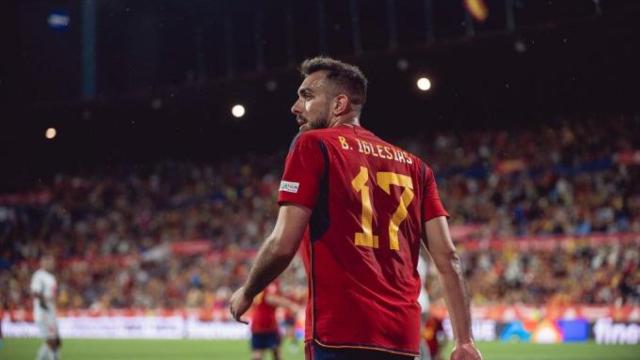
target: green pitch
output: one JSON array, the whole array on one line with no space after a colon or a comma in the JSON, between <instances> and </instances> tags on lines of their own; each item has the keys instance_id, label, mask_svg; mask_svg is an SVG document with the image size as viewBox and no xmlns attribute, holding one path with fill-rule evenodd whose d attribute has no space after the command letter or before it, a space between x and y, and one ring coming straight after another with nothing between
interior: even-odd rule
<instances>
[{"instance_id":1,"label":"green pitch","mask_svg":"<svg viewBox=\"0 0 640 360\"><path fill-rule=\"evenodd\" d=\"M173 340L66 340L63 345L62 356L63 360L172 360L176 359L195 360L249 360L248 343L240 341ZM497 343L480 343L479 346L486 360L504 360L508 359L529 360L599 360L603 359L632 360L640 359L640 346L602 346L591 343L586 344L540 345L539 344ZM4 339L0 349L0 360L33 360L40 343L32 339ZM299 347L296 352L292 352L289 343L283 345L283 360L304 360L303 350Z\"/></svg>"}]
</instances>

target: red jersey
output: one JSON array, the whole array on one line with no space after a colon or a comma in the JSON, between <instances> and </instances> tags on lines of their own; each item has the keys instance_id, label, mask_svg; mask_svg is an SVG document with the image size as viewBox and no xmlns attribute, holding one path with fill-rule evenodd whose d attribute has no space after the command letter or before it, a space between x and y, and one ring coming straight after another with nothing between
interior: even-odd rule
<instances>
[{"instance_id":1,"label":"red jersey","mask_svg":"<svg viewBox=\"0 0 640 360\"><path fill-rule=\"evenodd\" d=\"M276 306L271 305L265 300L271 295L276 295L280 292L276 283L271 283L266 289L255 297L253 305L254 307L251 322L251 332L255 334L258 333L269 333L278 332L278 326L276 318Z\"/></svg>"},{"instance_id":2,"label":"red jersey","mask_svg":"<svg viewBox=\"0 0 640 360\"><path fill-rule=\"evenodd\" d=\"M356 126L342 125L337 127L303 132L295 139L288 154L279 191L278 204L295 203L312 209L311 219L302 244L302 253L309 280L309 298L306 317L306 339L328 347L342 347L365 348L418 356L420 340L420 307L417 301L420 290L420 279L417 268L423 223L433 218L448 215L441 203L432 171L419 158L383 141L367 130Z\"/></svg>"}]
</instances>

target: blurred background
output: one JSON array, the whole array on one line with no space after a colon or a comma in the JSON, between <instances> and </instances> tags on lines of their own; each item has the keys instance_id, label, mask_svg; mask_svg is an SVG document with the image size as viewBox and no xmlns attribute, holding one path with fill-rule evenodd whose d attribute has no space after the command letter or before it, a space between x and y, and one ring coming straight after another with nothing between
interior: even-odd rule
<instances>
[{"instance_id":1,"label":"blurred background","mask_svg":"<svg viewBox=\"0 0 640 360\"><path fill-rule=\"evenodd\" d=\"M628 0L347 0L234 0L22 0L3 3L5 18L0 92L0 304L4 337L35 337L28 283L41 254L55 254L62 338L208 338L238 349L240 355L217 355L211 347L209 359L243 358L247 329L229 321L226 307L230 293L244 281L257 248L273 226L277 211L275 199L286 151L298 128L290 111L300 79L296 66L306 58L326 54L359 65L369 78L369 98L362 117L363 126L421 156L434 170L471 289L475 339L499 346L502 340L518 351L528 343L628 344L616 358L637 358L640 354L640 84L640 2ZM304 304L307 280L297 259L280 280L285 295ZM431 297L431 315L443 323L443 338L451 333L436 272L432 269L426 283ZM9 358L20 358L19 349L35 354L36 342L6 342ZM298 317L296 328L301 329L303 315L279 313L278 317ZM607 358L594 352L575 358ZM558 345L564 360L569 345Z\"/></svg>"}]
</instances>

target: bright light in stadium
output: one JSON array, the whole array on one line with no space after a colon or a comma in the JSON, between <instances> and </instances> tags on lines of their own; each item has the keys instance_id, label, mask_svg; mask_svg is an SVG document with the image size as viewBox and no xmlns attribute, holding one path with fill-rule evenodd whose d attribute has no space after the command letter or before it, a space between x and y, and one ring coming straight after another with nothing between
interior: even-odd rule
<instances>
[{"instance_id":1,"label":"bright light in stadium","mask_svg":"<svg viewBox=\"0 0 640 360\"><path fill-rule=\"evenodd\" d=\"M45 133L45 137L48 139L52 139L56 137L57 133L57 130L54 128L48 128Z\"/></svg>"},{"instance_id":2,"label":"bright light in stadium","mask_svg":"<svg viewBox=\"0 0 640 360\"><path fill-rule=\"evenodd\" d=\"M231 110L232 115L237 118L240 118L244 116L245 114L245 107L242 105L237 104L239 105L234 105Z\"/></svg>"},{"instance_id":3,"label":"bright light in stadium","mask_svg":"<svg viewBox=\"0 0 640 360\"><path fill-rule=\"evenodd\" d=\"M428 78L424 77L422 77L417 80L417 87L422 91L428 91L431 87L431 82Z\"/></svg>"}]
</instances>

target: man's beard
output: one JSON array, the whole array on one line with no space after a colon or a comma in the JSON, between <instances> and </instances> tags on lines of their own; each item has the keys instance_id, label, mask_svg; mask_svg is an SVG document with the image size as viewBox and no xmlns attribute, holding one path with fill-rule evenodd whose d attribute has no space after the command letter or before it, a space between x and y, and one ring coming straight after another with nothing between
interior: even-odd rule
<instances>
[{"instance_id":1,"label":"man's beard","mask_svg":"<svg viewBox=\"0 0 640 360\"><path fill-rule=\"evenodd\" d=\"M300 128L300 132L317 129L322 129L330 127L329 113L329 109L326 109L325 113L320 116L315 119L317 120L312 121L307 118L302 116L298 116L298 120L302 120L304 123Z\"/></svg>"},{"instance_id":2,"label":"man's beard","mask_svg":"<svg viewBox=\"0 0 640 360\"><path fill-rule=\"evenodd\" d=\"M321 129L328 128L330 124L328 113L328 112L319 117L316 121L307 121L307 122L309 129Z\"/></svg>"}]
</instances>

